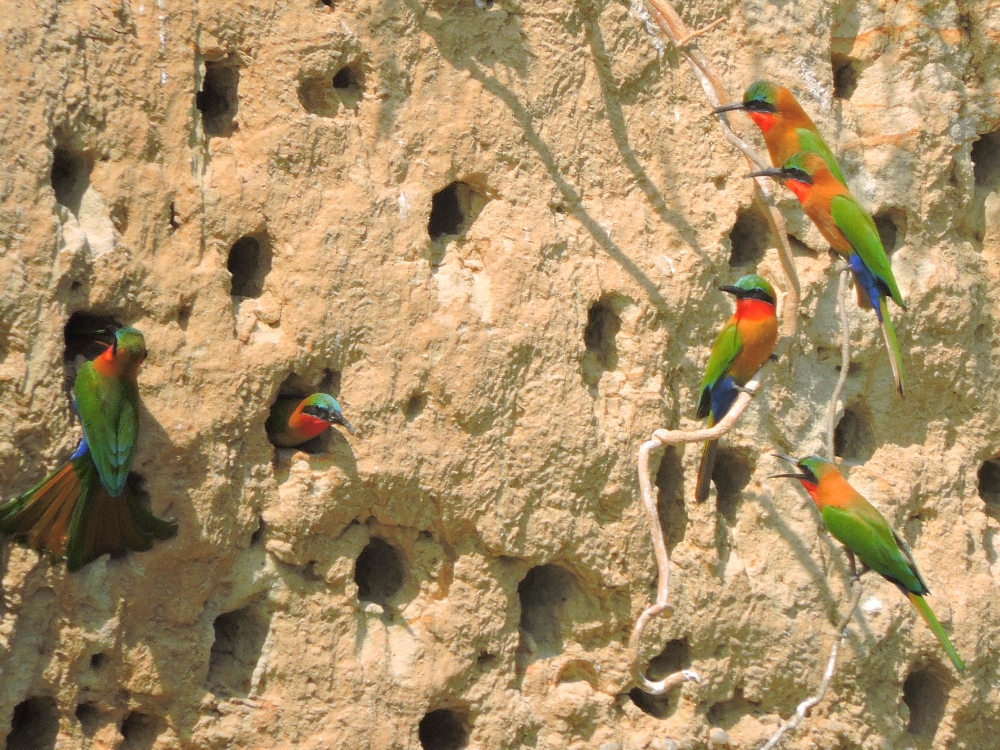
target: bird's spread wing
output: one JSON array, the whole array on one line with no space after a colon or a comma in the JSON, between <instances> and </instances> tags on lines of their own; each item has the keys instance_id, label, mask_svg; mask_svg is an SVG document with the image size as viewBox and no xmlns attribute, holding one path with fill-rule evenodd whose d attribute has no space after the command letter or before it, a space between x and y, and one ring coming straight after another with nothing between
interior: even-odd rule
<instances>
[{"instance_id":1,"label":"bird's spread wing","mask_svg":"<svg viewBox=\"0 0 1000 750\"><path fill-rule=\"evenodd\" d=\"M876 517L864 512L827 505L822 512L824 522L831 534L862 560L868 566L891 581L910 591L919 592L925 588L896 542L896 537L882 516L875 510Z\"/></svg>"},{"instance_id":2,"label":"bird's spread wing","mask_svg":"<svg viewBox=\"0 0 1000 750\"><path fill-rule=\"evenodd\" d=\"M831 200L831 212L835 223L869 270L885 287L895 302L905 309L904 303L873 219L850 194L834 196Z\"/></svg>"},{"instance_id":3,"label":"bird's spread wing","mask_svg":"<svg viewBox=\"0 0 1000 750\"><path fill-rule=\"evenodd\" d=\"M79 371L74 388L74 392L86 439L101 481L113 497L119 496L124 488L134 451L138 427L137 392L126 383L99 375L88 362Z\"/></svg>"},{"instance_id":4,"label":"bird's spread wing","mask_svg":"<svg viewBox=\"0 0 1000 750\"><path fill-rule=\"evenodd\" d=\"M804 128L797 128L796 132L799 142L799 150L814 153L821 157L837 180L846 185L846 182L838 163L831 149L817 132Z\"/></svg>"},{"instance_id":5,"label":"bird's spread wing","mask_svg":"<svg viewBox=\"0 0 1000 750\"><path fill-rule=\"evenodd\" d=\"M716 382L724 375L732 364L740 350L740 339L737 325L734 320L730 319L723 328L714 342L701 385L697 415L700 419L708 416L711 410L711 391Z\"/></svg>"}]
</instances>

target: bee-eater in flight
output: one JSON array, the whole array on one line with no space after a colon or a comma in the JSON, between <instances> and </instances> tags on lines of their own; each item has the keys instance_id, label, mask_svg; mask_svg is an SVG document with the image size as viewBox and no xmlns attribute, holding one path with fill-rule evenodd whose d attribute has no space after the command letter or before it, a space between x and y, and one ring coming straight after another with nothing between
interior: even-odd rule
<instances>
[{"instance_id":1,"label":"bee-eater in flight","mask_svg":"<svg viewBox=\"0 0 1000 750\"><path fill-rule=\"evenodd\" d=\"M725 324L714 342L699 391L697 414L699 418L707 417L709 427L721 420L729 410L740 391L772 354L777 340L778 328L775 291L769 282L759 275L749 274L739 279L735 285L719 287L721 291L731 294L736 298L736 311ZM708 497L717 448L717 439L705 442L699 469L695 495L699 503Z\"/></svg>"},{"instance_id":2,"label":"bee-eater in flight","mask_svg":"<svg viewBox=\"0 0 1000 750\"><path fill-rule=\"evenodd\" d=\"M905 542L892 530L884 516L846 481L834 463L818 456L809 456L800 460L779 454L774 455L796 466L799 472L774 475L798 479L815 503L827 529L852 555L856 555L867 569L872 569L897 586L912 602L940 643L958 671L963 671L965 666L941 625L923 597L930 592Z\"/></svg>"},{"instance_id":3,"label":"bee-eater in flight","mask_svg":"<svg viewBox=\"0 0 1000 750\"><path fill-rule=\"evenodd\" d=\"M854 276L859 307L873 309L879 322L889 355L894 382L901 398L904 394L902 357L888 308L888 298L893 299L902 309L906 308L873 219L841 182L836 179L822 159L813 153L799 152L787 160L782 167L755 172L751 176L770 176L779 179L796 195L804 210L834 250L848 261Z\"/></svg>"},{"instance_id":4,"label":"bee-eater in flight","mask_svg":"<svg viewBox=\"0 0 1000 750\"><path fill-rule=\"evenodd\" d=\"M138 396L137 373L148 352L142 335L136 328L124 327L115 331L113 341L100 356L81 365L74 382L74 402L83 427L83 439L67 463L16 499L0 506L0 533L24 537L29 546L57 558L65 557L69 571L76 571L103 554L120 555L128 550L147 551L155 539L166 539L176 534L178 525L157 518L141 505L127 484L138 432Z\"/></svg>"},{"instance_id":5,"label":"bee-eater in flight","mask_svg":"<svg viewBox=\"0 0 1000 750\"><path fill-rule=\"evenodd\" d=\"M279 398L266 421L265 428L272 443L281 447L291 447L299 445L317 436L335 424L345 427L352 435L357 433L344 416L340 405L336 399L326 393L315 393L303 399L299 398Z\"/></svg>"}]
</instances>

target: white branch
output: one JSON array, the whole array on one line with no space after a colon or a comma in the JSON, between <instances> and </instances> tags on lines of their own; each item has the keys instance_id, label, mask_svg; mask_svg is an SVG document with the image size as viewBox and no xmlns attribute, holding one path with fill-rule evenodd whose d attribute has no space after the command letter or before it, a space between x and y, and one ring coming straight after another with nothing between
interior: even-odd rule
<instances>
[{"instance_id":1,"label":"white branch","mask_svg":"<svg viewBox=\"0 0 1000 750\"><path fill-rule=\"evenodd\" d=\"M842 358L840 374L831 398L828 414L827 450L829 461L835 461L835 423L839 399L848 376L850 365L850 330L846 307L846 298L849 269L846 267L841 270L838 287L838 307L841 326L841 354Z\"/></svg>"}]
</instances>

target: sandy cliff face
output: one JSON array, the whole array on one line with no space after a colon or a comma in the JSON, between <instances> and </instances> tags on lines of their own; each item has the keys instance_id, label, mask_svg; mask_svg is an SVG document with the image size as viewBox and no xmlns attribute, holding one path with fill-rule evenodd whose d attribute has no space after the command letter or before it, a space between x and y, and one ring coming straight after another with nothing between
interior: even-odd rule
<instances>
[{"instance_id":1,"label":"sandy cliff face","mask_svg":"<svg viewBox=\"0 0 1000 750\"><path fill-rule=\"evenodd\" d=\"M726 729L736 747L753 748L817 684L845 598L846 562L800 491L774 474L773 448L801 454L819 449L840 356L835 311L836 265L787 193L784 200L804 293L798 337L722 454L723 496L698 506L692 501L696 448L665 454L656 477L674 565L674 615L651 627L645 643L653 677L689 665L704 677L658 700L630 691L627 633L653 591L655 568L637 493L635 450L655 427L693 426L694 395L714 332L732 308L718 287L753 269L780 281L778 261L738 157L721 138L697 84L672 50L661 59L624 2L296 1L278 3L172 0L8 2L0 18L0 60L6 73L0 112L0 467L8 500L68 456L80 434L66 398L63 329L74 312L113 317L141 328L152 352L140 376L141 434L135 466L155 513L179 521L180 535L144 554L96 561L75 576L22 547L3 544L0 616L0 728L10 748L585 748L707 747L710 726ZM838 441L853 483L878 505L911 545L933 592L929 600L971 668L958 680L930 633L891 585L866 576L862 608L828 697L786 748L986 748L996 743L1000 471L999 349L1000 345L1000 5L994 2L789 2L705 2L680 8L691 26L729 18L700 45L734 93L760 75L787 82L835 146L853 189L879 219L910 311L896 315L910 390L898 401L873 316L851 309L853 360ZM308 452L272 449L262 427L279 392L303 393L319 386L339 395L359 437L331 436Z\"/></svg>"}]
</instances>

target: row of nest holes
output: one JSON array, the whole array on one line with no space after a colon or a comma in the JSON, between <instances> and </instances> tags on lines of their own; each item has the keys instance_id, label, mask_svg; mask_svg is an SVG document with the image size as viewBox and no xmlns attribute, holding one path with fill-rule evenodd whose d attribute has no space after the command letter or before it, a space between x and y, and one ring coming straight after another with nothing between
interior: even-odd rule
<instances>
[{"instance_id":1,"label":"row of nest holes","mask_svg":"<svg viewBox=\"0 0 1000 750\"><path fill-rule=\"evenodd\" d=\"M944 716L949 694L948 684L940 667L922 666L911 671L903 685L903 700L909 711L908 734L921 739L933 739ZM691 667L690 647L686 637L669 641L661 652L649 662L645 677L657 682L671 674ZM764 713L757 703L747 700L738 688L731 699L713 704L707 711L706 718L709 724L728 730L733 728L744 715L760 715ZM658 719L668 719L678 708L680 691L674 690L659 696L650 695L637 687L629 691L629 698L642 711Z\"/></svg>"},{"instance_id":2,"label":"row of nest holes","mask_svg":"<svg viewBox=\"0 0 1000 750\"><path fill-rule=\"evenodd\" d=\"M15 707L9 732L6 739L6 750L49 750L55 748L59 729L59 711L56 703L51 697L33 697L22 702ZM166 729L166 722L161 718L134 711L128 714L119 728L122 742L119 746L123 750L148 750L154 746L156 739ZM87 702L78 705L75 714L85 735L93 736L101 724L103 713L96 704Z\"/></svg>"},{"instance_id":3,"label":"row of nest holes","mask_svg":"<svg viewBox=\"0 0 1000 750\"><path fill-rule=\"evenodd\" d=\"M736 220L728 235L728 242L730 250L729 267L740 268L755 265L762 261L768 248L776 246L770 227L765 208L756 200L748 206L739 209ZM907 224L907 216L904 209L897 207L889 207L874 215L875 224L886 252L890 256L905 243ZM793 245L805 247L796 241Z\"/></svg>"}]
</instances>

